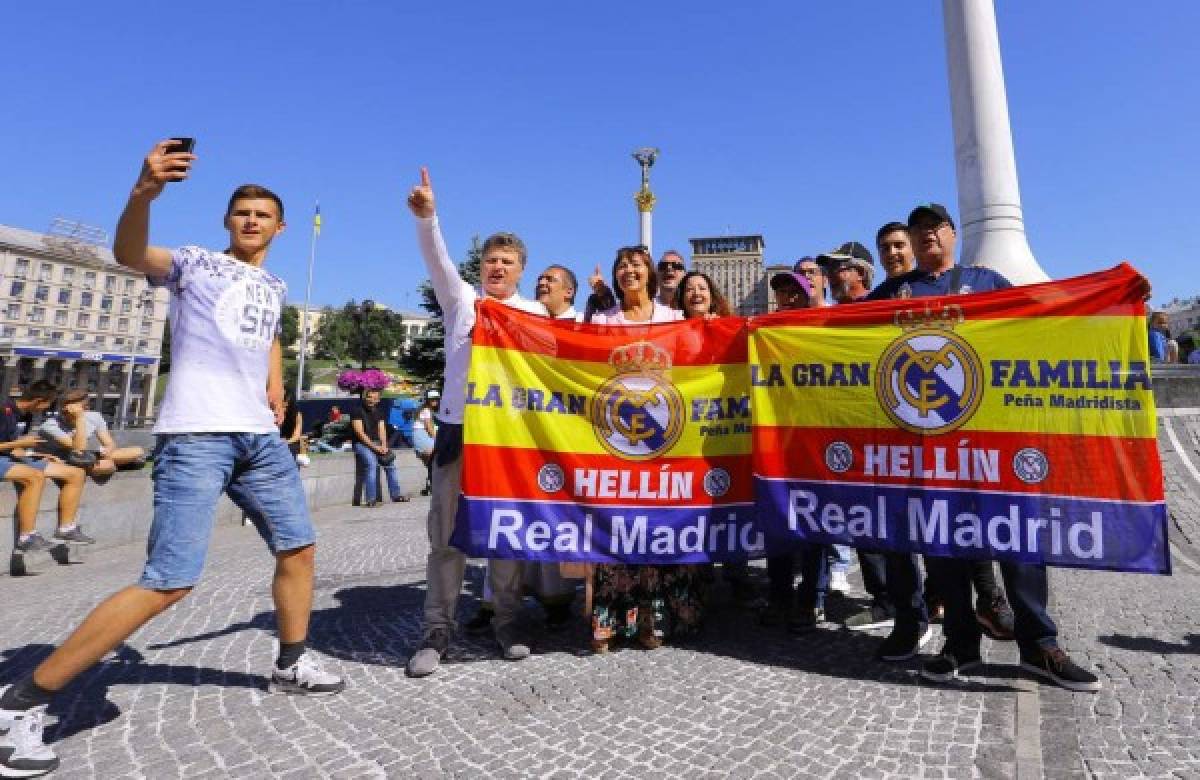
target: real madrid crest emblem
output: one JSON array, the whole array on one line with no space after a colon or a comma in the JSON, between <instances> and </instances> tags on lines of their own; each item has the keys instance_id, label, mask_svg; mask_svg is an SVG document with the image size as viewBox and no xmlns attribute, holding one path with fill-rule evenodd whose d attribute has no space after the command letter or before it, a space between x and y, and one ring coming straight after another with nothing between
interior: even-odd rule
<instances>
[{"instance_id":1,"label":"real madrid crest emblem","mask_svg":"<svg viewBox=\"0 0 1200 780\"><path fill-rule=\"evenodd\" d=\"M881 406L890 419L901 428L913 433L935 434L953 431L967 422L979 407L983 391L981 360L971 346L952 329L964 320L961 307L950 304L937 313L927 308L922 312L907 310L895 313L895 324L905 331L887 348L878 364L876 379L876 393Z\"/></svg>"},{"instance_id":2,"label":"real madrid crest emblem","mask_svg":"<svg viewBox=\"0 0 1200 780\"><path fill-rule=\"evenodd\" d=\"M684 414L682 397L667 377L672 363L668 351L648 342L637 342L613 349L608 362L617 373L599 387L592 405L593 428L602 446L613 455L630 460L647 460L665 453L677 442L683 430Z\"/></svg>"}]
</instances>

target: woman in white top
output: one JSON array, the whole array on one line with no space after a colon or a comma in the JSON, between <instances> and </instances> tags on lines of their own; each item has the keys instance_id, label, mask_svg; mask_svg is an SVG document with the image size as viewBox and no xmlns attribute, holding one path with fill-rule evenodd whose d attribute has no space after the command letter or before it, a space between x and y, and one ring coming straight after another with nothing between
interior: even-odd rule
<instances>
[{"instance_id":1,"label":"woman in white top","mask_svg":"<svg viewBox=\"0 0 1200 780\"><path fill-rule=\"evenodd\" d=\"M418 412L414 421L412 438L415 453L426 467L427 471L427 480L420 495L429 495L431 491L432 452L436 433L436 421L434 416L441 394L435 389L430 389L425 395L425 402Z\"/></svg>"},{"instance_id":2,"label":"woman in white top","mask_svg":"<svg viewBox=\"0 0 1200 780\"><path fill-rule=\"evenodd\" d=\"M592 628L591 649L598 653L608 652L610 641L619 638L635 639L650 650L661 646L664 636L689 633L699 627L704 586L708 573L705 567L671 565L663 566L614 564L596 566L593 573ZM653 263L645 246L619 248L612 270L612 281L618 305L597 313L592 320L593 324L618 325L670 322L683 319L683 312L656 302L657 280ZM604 281L597 270L590 283L598 294L603 291Z\"/></svg>"},{"instance_id":3,"label":"woman in white top","mask_svg":"<svg viewBox=\"0 0 1200 780\"><path fill-rule=\"evenodd\" d=\"M683 318L682 311L658 303L655 299L657 288L657 279L652 261L644 245L619 248L612 270L612 280L617 302L610 308L596 313L591 320L591 324L606 325L626 325L677 321ZM604 287L604 281L597 266L596 272L590 280L593 290L600 294Z\"/></svg>"}]
</instances>

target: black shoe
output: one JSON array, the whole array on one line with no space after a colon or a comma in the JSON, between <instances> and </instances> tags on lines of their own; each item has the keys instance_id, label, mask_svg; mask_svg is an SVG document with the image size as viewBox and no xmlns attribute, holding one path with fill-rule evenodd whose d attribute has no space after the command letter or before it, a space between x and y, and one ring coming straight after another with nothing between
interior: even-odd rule
<instances>
[{"instance_id":1,"label":"black shoe","mask_svg":"<svg viewBox=\"0 0 1200 780\"><path fill-rule=\"evenodd\" d=\"M876 651L876 658L883 661L896 662L908 660L916 656L932 636L932 628L927 624L923 623L912 627L896 626Z\"/></svg>"},{"instance_id":2,"label":"black shoe","mask_svg":"<svg viewBox=\"0 0 1200 780\"><path fill-rule=\"evenodd\" d=\"M790 607L773 602L768 602L764 609L759 612L759 624L765 627L775 627L788 625L792 619L792 611Z\"/></svg>"},{"instance_id":3,"label":"black shoe","mask_svg":"<svg viewBox=\"0 0 1200 780\"><path fill-rule=\"evenodd\" d=\"M55 541L73 544L90 545L96 543L96 539L85 534L78 525L69 531L56 530L53 536Z\"/></svg>"},{"instance_id":4,"label":"black shoe","mask_svg":"<svg viewBox=\"0 0 1200 780\"><path fill-rule=\"evenodd\" d=\"M1073 662L1067 653L1056 646L1048 649L1040 649L1034 654L1021 653L1020 668L1053 682L1066 689L1079 692L1098 692L1102 685L1095 675Z\"/></svg>"},{"instance_id":5,"label":"black shoe","mask_svg":"<svg viewBox=\"0 0 1200 780\"><path fill-rule=\"evenodd\" d=\"M552 604L544 606L546 616L545 621L546 625L549 630L555 630L561 628L569 622L571 616L570 611L571 604Z\"/></svg>"},{"instance_id":6,"label":"black shoe","mask_svg":"<svg viewBox=\"0 0 1200 780\"><path fill-rule=\"evenodd\" d=\"M23 540L18 541L14 548L15 551L21 553L42 552L46 552L54 548L56 545L48 541L38 531L33 531Z\"/></svg>"},{"instance_id":7,"label":"black shoe","mask_svg":"<svg viewBox=\"0 0 1200 780\"><path fill-rule=\"evenodd\" d=\"M487 607L480 607L476 615L464 625L464 629L468 634L475 635L485 634L491 630L492 619L494 614L493 610Z\"/></svg>"},{"instance_id":8,"label":"black shoe","mask_svg":"<svg viewBox=\"0 0 1200 780\"><path fill-rule=\"evenodd\" d=\"M825 614L823 608L799 608L792 619L788 622L787 626L788 632L794 634L805 634L810 633L816 629L818 624L825 619Z\"/></svg>"},{"instance_id":9,"label":"black shoe","mask_svg":"<svg viewBox=\"0 0 1200 780\"><path fill-rule=\"evenodd\" d=\"M947 650L943 650L941 654L925 662L920 671L920 676L930 681L945 683L950 682L957 678L959 673L968 671L982 666L982 660L977 651L973 654L961 653L957 655Z\"/></svg>"},{"instance_id":10,"label":"black shoe","mask_svg":"<svg viewBox=\"0 0 1200 780\"><path fill-rule=\"evenodd\" d=\"M392 497L392 502L397 503L405 503L410 501L409 497L405 495L401 495L396 497Z\"/></svg>"},{"instance_id":11,"label":"black shoe","mask_svg":"<svg viewBox=\"0 0 1200 780\"><path fill-rule=\"evenodd\" d=\"M998 596L989 604L977 604L976 615L977 621L985 634L994 640L1001 641L1010 641L1014 639L1015 633L1015 617L1011 608L1003 596Z\"/></svg>"}]
</instances>

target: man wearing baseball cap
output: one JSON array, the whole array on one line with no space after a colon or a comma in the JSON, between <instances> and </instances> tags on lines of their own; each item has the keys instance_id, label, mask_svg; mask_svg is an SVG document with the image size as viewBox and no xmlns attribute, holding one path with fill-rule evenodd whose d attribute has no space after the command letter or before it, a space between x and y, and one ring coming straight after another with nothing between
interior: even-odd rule
<instances>
[{"instance_id":1,"label":"man wearing baseball cap","mask_svg":"<svg viewBox=\"0 0 1200 780\"><path fill-rule=\"evenodd\" d=\"M817 258L818 262L829 269L833 297L840 304L848 303L864 300L871 289L873 281L873 259L868 249L860 243L851 241L843 244L834 250Z\"/></svg>"},{"instance_id":2,"label":"man wearing baseball cap","mask_svg":"<svg viewBox=\"0 0 1200 780\"><path fill-rule=\"evenodd\" d=\"M760 621L765 625L785 625L791 633L801 634L813 631L824 618L824 603L830 580L829 545L805 544L794 554L767 557L768 583L768 603ZM779 311L819 307L825 305L821 292L810 280L812 270L802 267L812 264L812 258L804 258L796 263L793 270L777 272L768 280ZM802 576L799 590L794 589L794 575L798 561Z\"/></svg>"},{"instance_id":3,"label":"man wearing baseball cap","mask_svg":"<svg viewBox=\"0 0 1200 780\"><path fill-rule=\"evenodd\" d=\"M961 672L981 666L980 644L983 633L1007 633L1006 617L1014 612L996 601L1000 594L990 561L981 566L971 560L926 556L926 565L945 602L945 644L940 655L924 663L920 675L934 681L951 681ZM911 210L907 223L917 263L914 271L886 280L868 296L869 300L963 294L1010 288L1012 284L998 272L979 266L962 266L955 263L956 232L954 222L944 205L926 202ZM1018 644L1022 668L1072 691L1095 692L1101 687L1096 676L1076 664L1057 644L1058 629L1048 612L1048 579L1045 565L1003 562L998 565L1009 597L1016 606L1012 632ZM924 612L914 555L890 555L886 582L897 604L896 627L887 641L898 647L909 641L913 609L906 610L909 617L902 628L900 605L919 605L919 612ZM979 592L978 615L971 605L972 584Z\"/></svg>"}]
</instances>

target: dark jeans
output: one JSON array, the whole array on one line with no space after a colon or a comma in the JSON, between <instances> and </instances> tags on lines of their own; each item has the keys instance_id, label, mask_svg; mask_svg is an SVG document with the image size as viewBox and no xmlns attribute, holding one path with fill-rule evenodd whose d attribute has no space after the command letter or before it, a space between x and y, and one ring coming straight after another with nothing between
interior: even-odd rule
<instances>
[{"instance_id":1,"label":"dark jeans","mask_svg":"<svg viewBox=\"0 0 1200 780\"><path fill-rule=\"evenodd\" d=\"M927 557L926 564L944 600L945 614L943 629L946 639L946 650L960 657L978 656L982 630L977 620L972 595L974 576L980 569L978 562L960 559ZM1015 618L1015 638L1022 653L1029 653L1039 648L1057 647L1057 627L1047 611L1048 583L1046 566L1001 562L999 568Z\"/></svg>"},{"instance_id":2,"label":"dark jeans","mask_svg":"<svg viewBox=\"0 0 1200 780\"><path fill-rule=\"evenodd\" d=\"M872 599L873 603L890 611L892 610L892 601L887 591L886 580L886 559L884 554L866 550L860 548L856 550L865 589Z\"/></svg>"},{"instance_id":3,"label":"dark jeans","mask_svg":"<svg viewBox=\"0 0 1200 780\"><path fill-rule=\"evenodd\" d=\"M922 586L921 573L916 555L900 553L884 553L886 591L895 610L895 630L917 631L918 625L928 623L928 614Z\"/></svg>"},{"instance_id":4,"label":"dark jeans","mask_svg":"<svg viewBox=\"0 0 1200 780\"><path fill-rule=\"evenodd\" d=\"M769 586L769 599L772 604L789 608L795 604L804 609L823 608L829 585L830 571L827 545L804 545L793 555L767 557L767 567ZM798 589L793 592L795 566L798 561L803 579Z\"/></svg>"}]
</instances>

